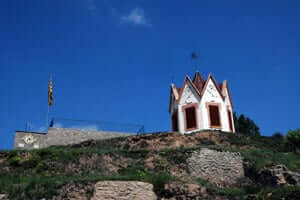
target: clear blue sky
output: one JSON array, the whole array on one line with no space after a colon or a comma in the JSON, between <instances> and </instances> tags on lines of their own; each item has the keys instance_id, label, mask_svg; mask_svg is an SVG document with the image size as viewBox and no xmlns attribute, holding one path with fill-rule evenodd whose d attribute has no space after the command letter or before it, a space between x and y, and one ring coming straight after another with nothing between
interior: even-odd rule
<instances>
[{"instance_id":1,"label":"clear blue sky","mask_svg":"<svg viewBox=\"0 0 300 200\"><path fill-rule=\"evenodd\" d=\"M277 131L285 132L300 127L300 95L299 91L300 81L300 1L262 0L247 1L241 0L197 0L185 1L137 0L133 1L113 0L2 0L0 5L0 149L12 147L14 129L24 129L25 121L38 126L44 124L47 107L47 91L49 76L52 72L54 80L54 102L52 115L58 117L140 124L144 124L147 131L170 130L168 113L169 87L172 78L177 85L181 85L186 74L193 76L195 69L190 58L190 53L195 50L199 55L199 70L206 77L211 71L219 83L224 79L228 79L236 112L250 116L260 127L263 135L270 135Z\"/></svg>"}]
</instances>

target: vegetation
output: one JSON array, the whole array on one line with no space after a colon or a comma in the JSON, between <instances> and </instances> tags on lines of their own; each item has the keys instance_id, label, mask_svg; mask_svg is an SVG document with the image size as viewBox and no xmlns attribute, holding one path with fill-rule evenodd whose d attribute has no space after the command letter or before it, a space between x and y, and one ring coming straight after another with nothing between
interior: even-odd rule
<instances>
[{"instance_id":1,"label":"vegetation","mask_svg":"<svg viewBox=\"0 0 300 200\"><path fill-rule=\"evenodd\" d=\"M221 188L216 186L211 184L211 183L206 180L199 178L198 181L199 184L205 186L210 194L217 195L225 196L230 197L240 197L251 194L255 194L259 192L260 191L259 187L255 186L245 186L239 187Z\"/></svg>"},{"instance_id":2,"label":"vegetation","mask_svg":"<svg viewBox=\"0 0 300 200\"><path fill-rule=\"evenodd\" d=\"M299 148L299 129L294 131L290 131L285 138L280 134L275 134L271 137L266 137L255 134L228 134L222 139L227 140L228 145L216 145L214 141L199 138L196 142L199 146L176 148L157 150L141 149L131 150L130 146L121 148L120 143L124 142L124 138L116 138L104 141L89 141L79 145L67 146L57 146L39 150L23 151L17 150L0 152L0 193L7 193L11 199L35 199L50 198L59 193L61 188L67 184L74 183L88 184L103 180L129 180L149 182L153 184L155 193L159 196L163 194L164 184L175 181L180 182L187 181L175 176L171 175L171 169L184 169L187 163L187 159L192 152L204 148L209 148L221 151L225 151L240 152L245 159L247 166L245 166L246 176L250 179L257 174L260 169L267 166L278 164L282 164L291 170L299 171L300 167L300 154L293 150L286 147L293 145L295 149ZM267 188L253 184L245 184L246 180L241 180L241 184L236 187L226 188L220 188L202 179L198 179L197 183L206 187L208 192L212 195L225 196L229 198L238 197L242 198L247 195L254 194L260 199L295 199L299 198L300 192L300 186L294 187ZM147 163L150 157L151 162L152 168Z\"/></svg>"},{"instance_id":3,"label":"vegetation","mask_svg":"<svg viewBox=\"0 0 300 200\"><path fill-rule=\"evenodd\" d=\"M285 138L284 137L283 134L279 132L275 132L272 136L272 138L275 138L280 140Z\"/></svg>"},{"instance_id":4,"label":"vegetation","mask_svg":"<svg viewBox=\"0 0 300 200\"><path fill-rule=\"evenodd\" d=\"M243 134L254 136L260 136L260 133L259 128L253 120L248 117L247 117L243 114L242 113L239 117L235 112L233 116L236 132Z\"/></svg>"},{"instance_id":5,"label":"vegetation","mask_svg":"<svg viewBox=\"0 0 300 200\"><path fill-rule=\"evenodd\" d=\"M286 144L289 149L290 147L290 150L295 151L300 148L300 129L296 129L298 130L291 130L287 133L286 138Z\"/></svg>"},{"instance_id":6,"label":"vegetation","mask_svg":"<svg viewBox=\"0 0 300 200\"><path fill-rule=\"evenodd\" d=\"M261 200L271 200L296 199L300 199L300 186L287 186L279 188L267 188L256 186L244 186L233 188L222 188L215 186L211 184L207 181L202 179L198 179L198 183L206 187L209 193L215 195L225 196L229 198L235 198L239 197L242 199L244 196L249 195L257 195L256 199Z\"/></svg>"}]
</instances>

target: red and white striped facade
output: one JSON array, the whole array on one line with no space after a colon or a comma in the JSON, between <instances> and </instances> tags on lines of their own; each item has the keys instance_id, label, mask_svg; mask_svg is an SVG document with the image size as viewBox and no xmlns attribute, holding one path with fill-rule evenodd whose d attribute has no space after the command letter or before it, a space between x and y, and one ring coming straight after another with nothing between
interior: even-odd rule
<instances>
[{"instance_id":1,"label":"red and white striped facade","mask_svg":"<svg viewBox=\"0 0 300 200\"><path fill-rule=\"evenodd\" d=\"M207 80L203 79L200 73L196 72L192 81L187 75L181 88L177 88L173 83L170 88L170 94L169 111L171 119L172 130L182 133L189 133L201 130L215 129L227 132L235 132L235 129L233 119L233 105L229 90L227 81L225 80L221 83L219 85L211 74L208 76Z\"/></svg>"}]
</instances>

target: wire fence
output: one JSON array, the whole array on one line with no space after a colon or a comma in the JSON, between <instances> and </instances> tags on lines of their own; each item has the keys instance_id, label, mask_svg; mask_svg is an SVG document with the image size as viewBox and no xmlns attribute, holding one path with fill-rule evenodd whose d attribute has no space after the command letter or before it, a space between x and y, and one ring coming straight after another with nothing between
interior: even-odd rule
<instances>
[{"instance_id":1,"label":"wire fence","mask_svg":"<svg viewBox=\"0 0 300 200\"><path fill-rule=\"evenodd\" d=\"M0 150L12 149L14 143L15 131L21 131L33 133L46 134L48 133L48 127L65 128L76 129L86 131L112 132L137 135L135 134L146 134L144 125L132 124L121 123L113 122L105 122L89 120L65 119L67 118L52 118L48 126L45 124L29 122L30 121L26 122L24 128L13 129L11 128L0 128Z\"/></svg>"},{"instance_id":2,"label":"wire fence","mask_svg":"<svg viewBox=\"0 0 300 200\"><path fill-rule=\"evenodd\" d=\"M124 133L141 134L145 133L145 129L144 125L132 124L121 123L113 122L106 122L90 120L66 119L68 118L52 118L50 122L49 127L60 128L66 128L83 130L90 131L104 131L117 132Z\"/></svg>"}]
</instances>

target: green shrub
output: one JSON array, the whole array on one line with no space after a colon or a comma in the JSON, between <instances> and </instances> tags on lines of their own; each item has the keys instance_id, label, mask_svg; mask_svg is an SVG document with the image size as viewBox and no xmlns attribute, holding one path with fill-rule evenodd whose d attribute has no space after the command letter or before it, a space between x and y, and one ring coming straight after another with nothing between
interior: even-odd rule
<instances>
[{"instance_id":1,"label":"green shrub","mask_svg":"<svg viewBox=\"0 0 300 200\"><path fill-rule=\"evenodd\" d=\"M166 158L170 163L175 164L181 164L186 163L186 159L188 158L187 151L187 149L167 149L162 151L161 150L160 155Z\"/></svg>"},{"instance_id":2,"label":"green shrub","mask_svg":"<svg viewBox=\"0 0 300 200\"><path fill-rule=\"evenodd\" d=\"M275 132L272 136L272 138L279 139L280 140L284 139L284 138L283 134L279 132Z\"/></svg>"},{"instance_id":3,"label":"green shrub","mask_svg":"<svg viewBox=\"0 0 300 200\"><path fill-rule=\"evenodd\" d=\"M274 188L270 188L262 189L258 196L258 199L261 200L296 200L300 199L300 186L284 186L286 187Z\"/></svg>"},{"instance_id":4,"label":"green shrub","mask_svg":"<svg viewBox=\"0 0 300 200\"><path fill-rule=\"evenodd\" d=\"M215 142L211 140L203 138L197 138L199 137L196 138L198 142L202 145L215 145Z\"/></svg>"},{"instance_id":5,"label":"green shrub","mask_svg":"<svg viewBox=\"0 0 300 200\"><path fill-rule=\"evenodd\" d=\"M37 172L43 172L48 169L48 166L46 162L44 161L42 161L38 163L36 167Z\"/></svg>"},{"instance_id":6,"label":"green shrub","mask_svg":"<svg viewBox=\"0 0 300 200\"><path fill-rule=\"evenodd\" d=\"M230 197L235 197L242 196L250 194L254 194L258 192L259 192L260 189L257 187L249 186L245 186L237 188L235 187L225 188L221 188L214 185L209 182L209 181L199 178L198 181L199 184L205 186L210 194L217 195L225 196Z\"/></svg>"},{"instance_id":7,"label":"green shrub","mask_svg":"<svg viewBox=\"0 0 300 200\"><path fill-rule=\"evenodd\" d=\"M228 134L228 138L231 145L243 146L248 145L249 145L248 137L245 137L247 136L240 134L236 133L234 134Z\"/></svg>"},{"instance_id":8,"label":"green shrub","mask_svg":"<svg viewBox=\"0 0 300 200\"><path fill-rule=\"evenodd\" d=\"M295 151L300 148L300 129L296 129L298 130L291 130L287 133L286 138L286 143L289 148L293 151Z\"/></svg>"},{"instance_id":9,"label":"green shrub","mask_svg":"<svg viewBox=\"0 0 300 200\"><path fill-rule=\"evenodd\" d=\"M170 183L170 182L175 180L175 177L172 176L166 173L161 173L157 174L148 174L146 178L146 182L147 181L153 184L153 191L158 195L160 195L164 190L164 188L165 184Z\"/></svg>"},{"instance_id":10,"label":"green shrub","mask_svg":"<svg viewBox=\"0 0 300 200\"><path fill-rule=\"evenodd\" d=\"M152 184L154 189L153 189L156 194L160 194L164 189L164 185L169 182L175 180L175 177L172 176L167 173L163 172L161 173L157 173L157 174L145 171L143 166L139 164L134 164L132 165L131 165L127 168L119 170L119 178L121 177L125 177L129 180L134 180L148 182Z\"/></svg>"},{"instance_id":11,"label":"green shrub","mask_svg":"<svg viewBox=\"0 0 300 200\"><path fill-rule=\"evenodd\" d=\"M38 156L34 154L28 159L23 161L23 167L29 169L31 169L37 167L38 163L41 162L41 158Z\"/></svg>"},{"instance_id":12,"label":"green shrub","mask_svg":"<svg viewBox=\"0 0 300 200\"><path fill-rule=\"evenodd\" d=\"M234 112L233 116L234 120L234 121L236 132L240 133L244 135L259 136L260 134L259 128L257 124L251 119L242 114L239 116Z\"/></svg>"},{"instance_id":13,"label":"green shrub","mask_svg":"<svg viewBox=\"0 0 300 200\"><path fill-rule=\"evenodd\" d=\"M18 167L22 165L22 161L23 161L21 157L17 155L15 156L14 156L10 158L9 159L8 161L11 166Z\"/></svg>"}]
</instances>

